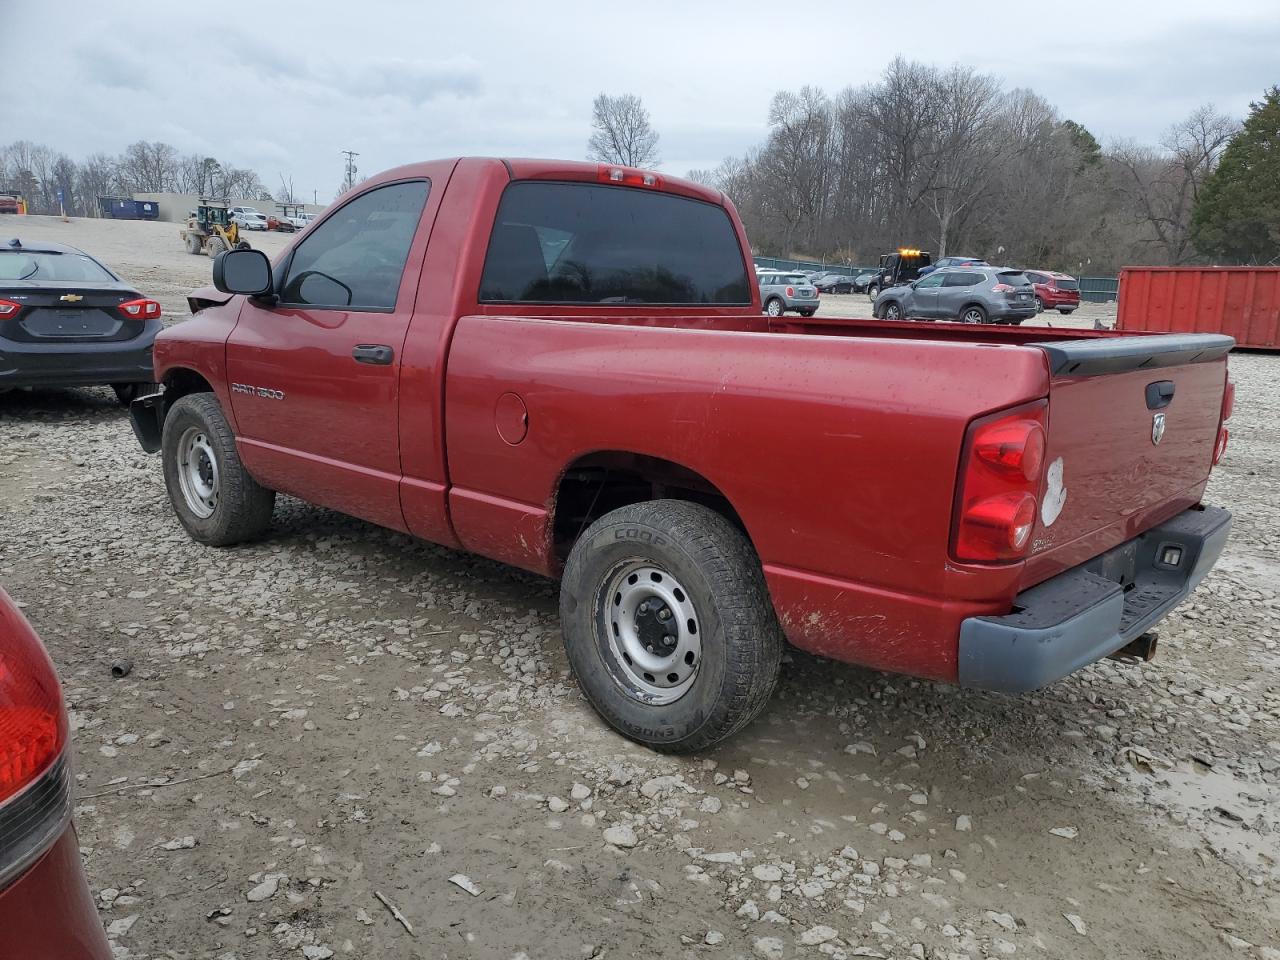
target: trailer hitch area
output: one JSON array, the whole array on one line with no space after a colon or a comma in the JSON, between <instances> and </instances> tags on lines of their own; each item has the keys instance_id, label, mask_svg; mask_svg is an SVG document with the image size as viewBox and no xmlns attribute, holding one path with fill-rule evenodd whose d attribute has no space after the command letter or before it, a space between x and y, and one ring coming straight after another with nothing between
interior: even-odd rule
<instances>
[{"instance_id":1,"label":"trailer hitch area","mask_svg":"<svg viewBox=\"0 0 1280 960\"><path fill-rule=\"evenodd\" d=\"M1127 663L1148 662L1154 659L1157 650L1158 636L1155 632L1148 632L1140 635L1128 644L1109 655L1109 658Z\"/></svg>"}]
</instances>

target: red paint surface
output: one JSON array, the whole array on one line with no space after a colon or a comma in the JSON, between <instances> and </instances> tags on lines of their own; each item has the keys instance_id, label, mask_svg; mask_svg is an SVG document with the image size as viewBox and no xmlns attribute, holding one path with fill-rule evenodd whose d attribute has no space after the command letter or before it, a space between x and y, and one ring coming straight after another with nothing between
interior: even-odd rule
<instances>
[{"instance_id":1,"label":"red paint surface","mask_svg":"<svg viewBox=\"0 0 1280 960\"><path fill-rule=\"evenodd\" d=\"M69 827L47 853L0 893L0 960L110 960L112 955L82 869L75 832Z\"/></svg>"},{"instance_id":2,"label":"red paint surface","mask_svg":"<svg viewBox=\"0 0 1280 960\"><path fill-rule=\"evenodd\" d=\"M1266 349L1280 349L1280 267L1125 267L1120 274L1117 330L1132 331L1223 333L1234 338L1239 346Z\"/></svg>"},{"instance_id":3,"label":"red paint surface","mask_svg":"<svg viewBox=\"0 0 1280 960\"><path fill-rule=\"evenodd\" d=\"M182 366L206 371L226 406L226 378L287 391L288 402L236 397L233 409L246 465L269 486L439 542L554 576L559 570L551 536L559 480L579 459L620 452L661 459L696 474L726 496L761 557L775 607L791 642L828 656L941 679L954 679L958 626L969 615L1008 612L1017 590L1086 559L1193 504L1204 486L1224 376L1222 364L1052 383L1039 341L1117 336L1094 331L762 317L755 283L751 307L534 306L477 304L479 279L499 198L512 177L597 182L596 164L470 159L407 166L372 179L362 190L401 178L429 176L433 185L393 312L373 318L330 312L324 320L232 301L161 335L157 374ZM1029 561L1002 565L958 564L948 559L956 481L966 427L977 416L1049 396L1049 455L1067 462L1067 507L1051 529L1036 529L1037 547ZM1151 451L1143 387L1156 378L1179 384L1165 448ZM355 342L401 342L395 364L370 374L348 356ZM728 199L711 189L663 177L664 190L727 206L751 274L746 237ZM225 366L213 341L228 343Z\"/></svg>"}]
</instances>

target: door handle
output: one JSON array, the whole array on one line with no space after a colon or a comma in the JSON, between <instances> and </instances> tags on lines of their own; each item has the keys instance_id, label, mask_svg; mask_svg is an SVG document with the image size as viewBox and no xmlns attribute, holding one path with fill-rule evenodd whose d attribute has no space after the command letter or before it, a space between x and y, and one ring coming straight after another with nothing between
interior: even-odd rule
<instances>
[{"instance_id":1,"label":"door handle","mask_svg":"<svg viewBox=\"0 0 1280 960\"><path fill-rule=\"evenodd\" d=\"M388 365L393 362L394 352L391 346L378 344L362 344L354 347L352 353L353 358L358 362L379 365Z\"/></svg>"}]
</instances>

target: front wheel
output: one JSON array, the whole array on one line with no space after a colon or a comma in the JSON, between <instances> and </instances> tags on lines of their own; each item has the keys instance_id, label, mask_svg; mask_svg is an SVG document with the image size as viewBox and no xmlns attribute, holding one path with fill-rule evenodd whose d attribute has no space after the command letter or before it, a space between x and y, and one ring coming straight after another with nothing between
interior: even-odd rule
<instances>
[{"instance_id":1,"label":"front wheel","mask_svg":"<svg viewBox=\"0 0 1280 960\"><path fill-rule=\"evenodd\" d=\"M223 252L226 248L225 244L221 237L215 236L210 236L205 243L205 251L211 260L216 258L219 253Z\"/></svg>"},{"instance_id":2,"label":"front wheel","mask_svg":"<svg viewBox=\"0 0 1280 960\"><path fill-rule=\"evenodd\" d=\"M273 511L275 492L262 487L248 474L238 456L232 431L214 395L209 393L196 393L182 397L173 404L164 421L161 446L165 483L172 506L180 522L194 540L210 546L227 546L253 538L267 528Z\"/></svg>"},{"instance_id":3,"label":"front wheel","mask_svg":"<svg viewBox=\"0 0 1280 960\"><path fill-rule=\"evenodd\" d=\"M867 289L867 293L871 301L874 302L877 298L880 291L878 286L874 285L870 285Z\"/></svg>"},{"instance_id":4,"label":"front wheel","mask_svg":"<svg viewBox=\"0 0 1280 960\"><path fill-rule=\"evenodd\" d=\"M572 548L562 578L560 604L563 637L570 665L586 697L604 720L626 737L657 750L681 753L708 749L734 734L758 715L771 695L779 671L783 638L768 595L759 558L743 533L720 515L703 506L683 501L657 500L624 506L595 521Z\"/></svg>"},{"instance_id":5,"label":"front wheel","mask_svg":"<svg viewBox=\"0 0 1280 960\"><path fill-rule=\"evenodd\" d=\"M765 313L771 317L780 317L784 312L784 308L781 300L776 298L772 298L765 304Z\"/></svg>"},{"instance_id":6,"label":"front wheel","mask_svg":"<svg viewBox=\"0 0 1280 960\"><path fill-rule=\"evenodd\" d=\"M961 322L969 324L982 324L987 322L987 315L985 311L982 307L975 305L971 305L962 311L960 317Z\"/></svg>"},{"instance_id":7,"label":"front wheel","mask_svg":"<svg viewBox=\"0 0 1280 960\"><path fill-rule=\"evenodd\" d=\"M881 312L883 319L897 321L902 319L901 308L896 302L891 302L886 304Z\"/></svg>"}]
</instances>

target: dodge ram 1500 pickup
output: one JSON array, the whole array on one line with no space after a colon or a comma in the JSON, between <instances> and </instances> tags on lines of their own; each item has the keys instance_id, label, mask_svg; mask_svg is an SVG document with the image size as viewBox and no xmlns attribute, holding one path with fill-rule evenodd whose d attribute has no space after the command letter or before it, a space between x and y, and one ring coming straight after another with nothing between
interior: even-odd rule
<instances>
[{"instance_id":1,"label":"dodge ram 1500 pickup","mask_svg":"<svg viewBox=\"0 0 1280 960\"><path fill-rule=\"evenodd\" d=\"M739 730L764 707L776 679L784 643L869 667L1006 692L1032 691L1109 654L1151 651L1149 630L1196 586L1219 556L1231 526L1227 511L1200 503L1212 467L1225 451L1233 394L1226 367L1231 338L763 316L746 236L730 200L713 189L655 173L609 165L466 157L389 170L346 195L271 263L259 250L226 251L213 263L214 285L189 296L193 316L157 337L154 376L164 391L132 403L133 428L145 450L162 452L164 478L176 517L197 542L225 547L263 534L278 491L429 540L561 579L561 623L569 662L589 702L622 734L661 750L703 750Z\"/></svg>"}]
</instances>

